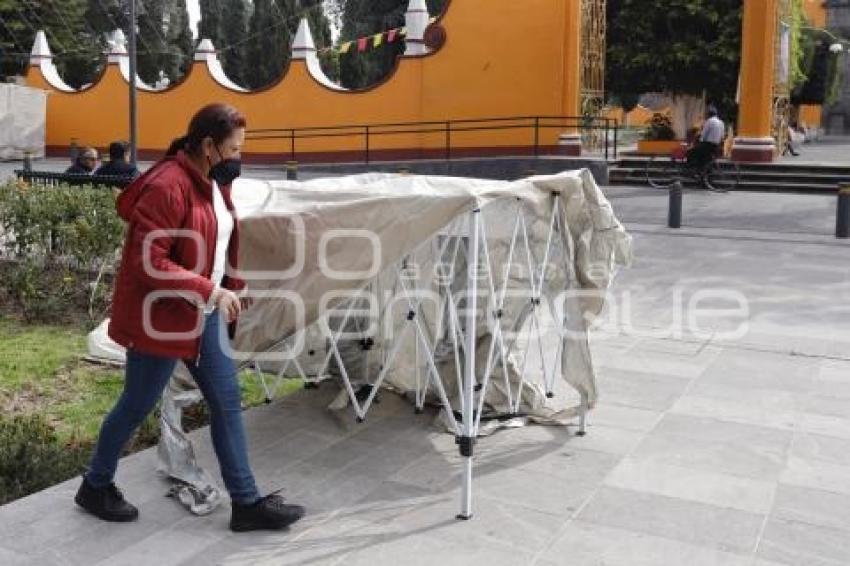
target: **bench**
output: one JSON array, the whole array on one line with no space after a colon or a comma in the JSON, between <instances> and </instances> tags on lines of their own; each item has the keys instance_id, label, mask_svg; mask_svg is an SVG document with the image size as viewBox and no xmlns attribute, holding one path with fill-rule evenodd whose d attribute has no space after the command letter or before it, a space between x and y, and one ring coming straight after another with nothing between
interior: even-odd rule
<instances>
[{"instance_id":1,"label":"bench","mask_svg":"<svg viewBox=\"0 0 850 566\"><path fill-rule=\"evenodd\" d=\"M17 178L28 183L49 186L57 186L61 184L66 184L74 186L89 185L107 187L112 187L123 189L133 181L134 177L126 176L69 174L58 172L23 170L14 170Z\"/></svg>"}]
</instances>

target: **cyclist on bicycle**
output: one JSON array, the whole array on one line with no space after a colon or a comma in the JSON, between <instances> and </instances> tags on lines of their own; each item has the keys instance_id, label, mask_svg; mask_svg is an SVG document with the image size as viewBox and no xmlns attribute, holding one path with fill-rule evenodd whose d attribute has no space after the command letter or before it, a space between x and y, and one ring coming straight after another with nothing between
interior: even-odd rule
<instances>
[{"instance_id":1,"label":"cyclist on bicycle","mask_svg":"<svg viewBox=\"0 0 850 566\"><path fill-rule=\"evenodd\" d=\"M711 161L721 155L722 144L725 133L725 124L718 116L718 112L715 106L709 105L706 111L706 118L699 138L687 153L687 162L689 166L701 171L705 169Z\"/></svg>"}]
</instances>

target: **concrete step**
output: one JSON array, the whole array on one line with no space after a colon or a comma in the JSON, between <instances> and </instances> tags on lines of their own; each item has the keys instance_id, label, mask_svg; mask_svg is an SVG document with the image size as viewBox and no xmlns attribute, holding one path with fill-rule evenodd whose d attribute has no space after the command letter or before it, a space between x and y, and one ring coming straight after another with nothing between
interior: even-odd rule
<instances>
[{"instance_id":1,"label":"concrete step","mask_svg":"<svg viewBox=\"0 0 850 566\"><path fill-rule=\"evenodd\" d=\"M823 166L808 164L747 164L740 164L740 182L737 190L748 191L791 192L799 193L814 192L835 192L841 183L850 183L850 166ZM645 174L648 158L625 157L609 170L609 183L614 184L648 185ZM664 161L656 161L659 167L663 166Z\"/></svg>"}]
</instances>

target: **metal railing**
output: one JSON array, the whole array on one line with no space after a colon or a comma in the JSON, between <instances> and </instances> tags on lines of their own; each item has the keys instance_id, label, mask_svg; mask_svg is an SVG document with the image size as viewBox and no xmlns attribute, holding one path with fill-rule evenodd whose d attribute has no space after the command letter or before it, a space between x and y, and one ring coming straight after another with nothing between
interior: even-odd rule
<instances>
[{"instance_id":1,"label":"metal railing","mask_svg":"<svg viewBox=\"0 0 850 566\"><path fill-rule=\"evenodd\" d=\"M89 185L96 186L123 188L130 184L134 178L130 176L96 175L72 174L57 172L24 170L14 170L17 178L28 183L52 187L64 184L75 186Z\"/></svg>"},{"instance_id":2,"label":"metal railing","mask_svg":"<svg viewBox=\"0 0 850 566\"><path fill-rule=\"evenodd\" d=\"M524 150L537 157L555 145L541 145L542 134L551 130L580 134L583 139L601 140L598 148L606 159L617 159L617 149L619 124L616 119L600 117L564 116L518 116L511 117L350 125L259 129L247 131L246 140L286 140L289 144L289 157L291 161L298 161L299 150L297 141L330 138L360 139L360 149L353 150L361 155L366 164L372 161L376 154L410 150L431 155L427 158L441 157L449 161L462 152L466 158L477 151L483 154L487 152L506 148ZM475 146L457 145L457 136L474 132L501 132L524 130L528 132L527 142L509 146L489 145L485 143ZM444 140L442 144L428 147L375 149L375 138L412 134L440 134ZM321 153L352 153L351 149L329 150Z\"/></svg>"}]
</instances>

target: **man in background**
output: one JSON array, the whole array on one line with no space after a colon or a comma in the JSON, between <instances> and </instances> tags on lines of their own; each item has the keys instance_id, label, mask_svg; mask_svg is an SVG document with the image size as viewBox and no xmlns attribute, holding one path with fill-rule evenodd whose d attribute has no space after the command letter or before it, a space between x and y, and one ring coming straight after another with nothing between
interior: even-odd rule
<instances>
[{"instance_id":1,"label":"man in background","mask_svg":"<svg viewBox=\"0 0 850 566\"><path fill-rule=\"evenodd\" d=\"M75 161L65 172L66 174L83 175L91 175L97 165L98 153L94 148L86 147L80 151Z\"/></svg>"},{"instance_id":2,"label":"man in background","mask_svg":"<svg viewBox=\"0 0 850 566\"><path fill-rule=\"evenodd\" d=\"M115 141L110 144L109 149L110 160L95 171L95 175L104 175L128 177L134 178L139 175L138 169L133 165L129 163L129 155L130 151L129 144L123 141Z\"/></svg>"},{"instance_id":3,"label":"man in background","mask_svg":"<svg viewBox=\"0 0 850 566\"><path fill-rule=\"evenodd\" d=\"M694 146L689 150L687 158L689 165L700 170L704 169L713 159L720 156L722 144L725 134L725 124L718 116L717 108L711 105L707 108L706 115L706 119L704 123L698 140Z\"/></svg>"}]
</instances>

